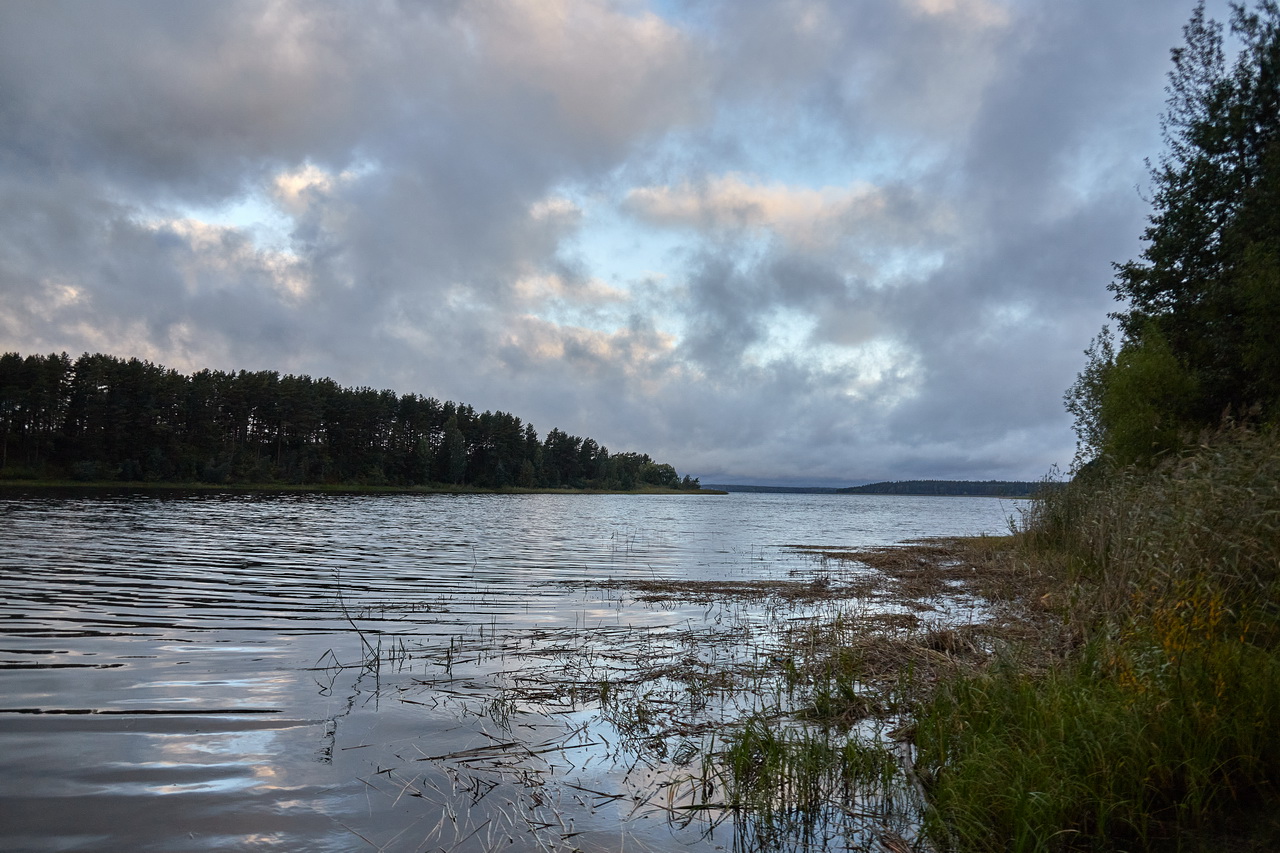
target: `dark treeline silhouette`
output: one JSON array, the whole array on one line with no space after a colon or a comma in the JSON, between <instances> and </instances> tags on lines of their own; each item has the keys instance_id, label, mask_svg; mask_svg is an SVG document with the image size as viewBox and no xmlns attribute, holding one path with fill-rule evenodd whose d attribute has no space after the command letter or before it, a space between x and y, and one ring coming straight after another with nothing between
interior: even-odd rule
<instances>
[{"instance_id":1,"label":"dark treeline silhouette","mask_svg":"<svg viewBox=\"0 0 1280 853\"><path fill-rule=\"evenodd\" d=\"M44 356L7 353L0 357L0 471L5 475L55 479L230 483L346 484L402 486L438 484L482 487L579 488L630 490L649 486L697 490L699 482L641 453L612 453L595 441L553 429L541 440L533 426L506 412L476 412L471 406L385 390L341 387L331 379L279 374L275 371L233 372L202 370L190 376L144 361L88 353L73 361L66 353Z\"/></svg>"},{"instance_id":2,"label":"dark treeline silhouette","mask_svg":"<svg viewBox=\"0 0 1280 853\"><path fill-rule=\"evenodd\" d=\"M1045 485L1039 482L1009 481L980 481L915 480L905 481L883 482L839 489L839 493L850 494L936 495L967 496L1029 497Z\"/></svg>"}]
</instances>

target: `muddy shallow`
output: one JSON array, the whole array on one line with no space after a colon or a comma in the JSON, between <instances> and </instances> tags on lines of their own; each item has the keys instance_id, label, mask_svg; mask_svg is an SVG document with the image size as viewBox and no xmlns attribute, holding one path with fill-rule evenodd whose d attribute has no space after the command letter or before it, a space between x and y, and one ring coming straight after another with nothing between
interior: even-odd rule
<instances>
[{"instance_id":1,"label":"muddy shallow","mask_svg":"<svg viewBox=\"0 0 1280 853\"><path fill-rule=\"evenodd\" d=\"M694 739L742 709L694 677L646 682L644 696L625 693L638 667L673 660L697 677L708 653L744 671L769 666L768 631L804 617L811 601L640 601L627 580L854 582L787 546L809 544L861 547L925 536L1004 531L1015 504L991 499L784 495L674 496L457 496L176 495L0 491L0 850L487 850L742 849L742 829L680 806L678 724ZM669 719L688 702L687 723Z\"/></svg>"}]
</instances>

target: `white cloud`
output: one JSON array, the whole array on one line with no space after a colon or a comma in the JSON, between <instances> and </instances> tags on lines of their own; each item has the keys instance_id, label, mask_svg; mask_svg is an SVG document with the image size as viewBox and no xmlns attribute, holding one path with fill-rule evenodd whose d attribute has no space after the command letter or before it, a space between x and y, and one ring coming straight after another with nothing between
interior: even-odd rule
<instances>
[{"instance_id":1,"label":"white cloud","mask_svg":"<svg viewBox=\"0 0 1280 853\"><path fill-rule=\"evenodd\" d=\"M698 58L687 35L651 11L620 8L618 4L593 0L519 0L502 4L477 0L464 5L460 17L484 63L495 71L492 80L529 89L545 99L530 106L549 111L573 130L599 137L625 141L643 132L668 128L672 123L691 119L700 100Z\"/></svg>"},{"instance_id":2,"label":"white cloud","mask_svg":"<svg viewBox=\"0 0 1280 853\"><path fill-rule=\"evenodd\" d=\"M543 221L547 220L573 223L578 221L582 215L582 210L574 201L562 196L550 196L534 203L529 209L529 214L534 220Z\"/></svg>"},{"instance_id":3,"label":"white cloud","mask_svg":"<svg viewBox=\"0 0 1280 853\"><path fill-rule=\"evenodd\" d=\"M143 228L168 242L174 267L190 297L213 290L237 289L247 285L264 286L289 303L296 304L306 299L311 289L306 269L300 258L290 252L259 247L248 234L236 227L212 224L188 218L141 222Z\"/></svg>"},{"instance_id":4,"label":"white cloud","mask_svg":"<svg viewBox=\"0 0 1280 853\"><path fill-rule=\"evenodd\" d=\"M351 172L335 175L322 169L311 163L305 163L295 169L278 173L271 182L271 195L277 204L293 217L299 217L307 213L316 203L321 201L332 192L337 184L352 177Z\"/></svg>"},{"instance_id":5,"label":"white cloud","mask_svg":"<svg viewBox=\"0 0 1280 853\"><path fill-rule=\"evenodd\" d=\"M519 300L532 305L539 305L552 301L566 301L581 305L596 305L627 302L630 298L629 293L595 278L579 281L554 273L539 273L521 276L513 283L513 289Z\"/></svg>"},{"instance_id":6,"label":"white cloud","mask_svg":"<svg viewBox=\"0 0 1280 853\"><path fill-rule=\"evenodd\" d=\"M1008 9L999 3L988 0L905 0L906 5L916 13L925 16L947 18L959 24L982 28L1005 27L1009 25L1012 17Z\"/></svg>"}]
</instances>

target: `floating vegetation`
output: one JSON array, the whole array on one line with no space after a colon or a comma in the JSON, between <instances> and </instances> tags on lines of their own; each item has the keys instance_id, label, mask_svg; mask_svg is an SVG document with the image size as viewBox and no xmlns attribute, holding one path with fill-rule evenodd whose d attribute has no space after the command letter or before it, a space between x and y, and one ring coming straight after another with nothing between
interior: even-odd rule
<instances>
[{"instance_id":1,"label":"floating vegetation","mask_svg":"<svg viewBox=\"0 0 1280 853\"><path fill-rule=\"evenodd\" d=\"M749 851L855 850L926 851L924 789L915 774L912 712L945 678L985 667L998 643L1034 632L1037 614L1000 606L1013 584L1025 592L1026 578L985 540L949 540L865 551L795 547L811 561L788 577L745 581L614 578L559 583L601 611L663 613L656 624L485 625L429 643L387 646L365 639L366 667L393 666L413 673L387 697L454 716L467 727L466 745L414 756L368 783L390 795L434 802L439 818L415 843L421 849L493 849L513 842L543 850L642 849L698 848Z\"/></svg>"}]
</instances>

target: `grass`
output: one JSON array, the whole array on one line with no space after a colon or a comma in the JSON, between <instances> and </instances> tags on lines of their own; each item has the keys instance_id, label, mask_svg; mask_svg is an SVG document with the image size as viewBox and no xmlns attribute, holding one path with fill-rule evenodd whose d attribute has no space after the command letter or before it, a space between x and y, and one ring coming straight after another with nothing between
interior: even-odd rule
<instances>
[{"instance_id":1,"label":"grass","mask_svg":"<svg viewBox=\"0 0 1280 853\"><path fill-rule=\"evenodd\" d=\"M1263 816L1278 803L1280 755L1280 595L1280 445L1274 436L1239 430L1211 437L1194 456L1167 461L1153 470L1128 469L1080 480L1040 498L1013 545L1018 558L1048 583L1054 624L1020 660L1011 649L991 667L947 680L917 712L917 742L932 804L928 826L933 837L956 851L1161 850L1270 850L1280 841L1273 819Z\"/></svg>"}]
</instances>

